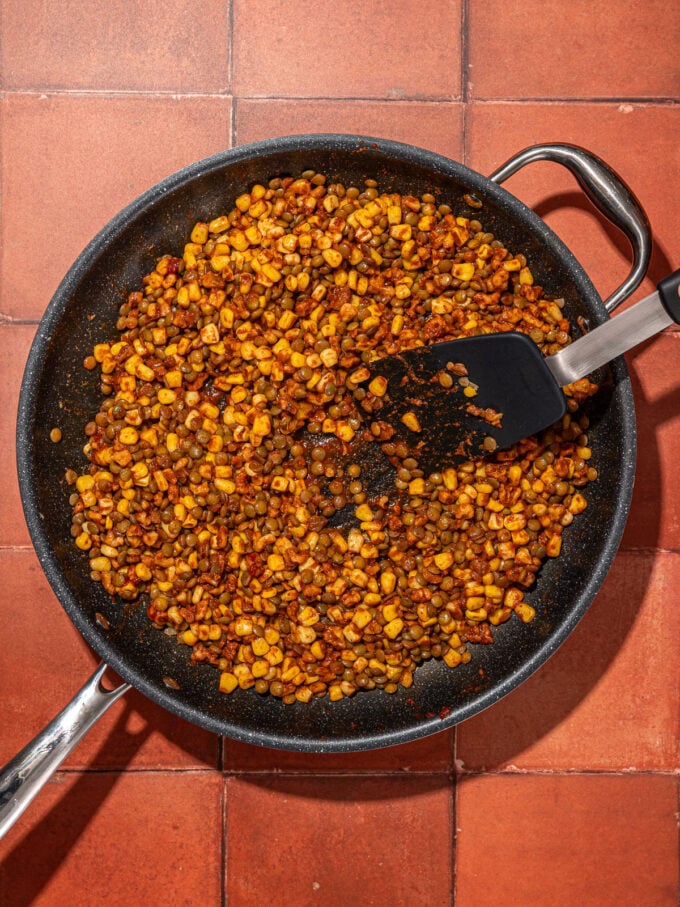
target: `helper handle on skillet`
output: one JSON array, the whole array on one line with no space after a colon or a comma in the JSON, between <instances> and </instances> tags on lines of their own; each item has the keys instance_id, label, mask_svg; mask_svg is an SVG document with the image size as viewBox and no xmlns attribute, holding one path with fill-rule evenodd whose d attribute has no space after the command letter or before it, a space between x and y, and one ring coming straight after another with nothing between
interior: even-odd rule
<instances>
[{"instance_id":1,"label":"helper handle on skillet","mask_svg":"<svg viewBox=\"0 0 680 907\"><path fill-rule=\"evenodd\" d=\"M526 165L538 161L544 160L558 163L570 170L589 199L602 214L626 235L631 244L633 252L633 265L625 281L609 297L604 304L609 314L638 287L647 270L651 254L651 230L646 214L632 191L616 173L599 157L579 146L568 144L543 144L529 147L519 152L488 177L494 182L500 184Z\"/></svg>"},{"instance_id":2,"label":"helper handle on skillet","mask_svg":"<svg viewBox=\"0 0 680 907\"><path fill-rule=\"evenodd\" d=\"M18 754L0 772L0 839L7 832L32 801L65 758L75 747L96 722L131 686L125 682L112 690L106 690L101 682L108 665L102 664L66 707Z\"/></svg>"}]
</instances>

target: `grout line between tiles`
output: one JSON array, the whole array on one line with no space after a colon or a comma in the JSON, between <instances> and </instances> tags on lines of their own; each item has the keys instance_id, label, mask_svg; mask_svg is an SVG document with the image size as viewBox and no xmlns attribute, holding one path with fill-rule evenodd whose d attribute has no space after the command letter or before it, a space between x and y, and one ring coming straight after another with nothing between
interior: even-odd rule
<instances>
[{"instance_id":1,"label":"grout line between tiles","mask_svg":"<svg viewBox=\"0 0 680 907\"><path fill-rule=\"evenodd\" d=\"M451 794L450 798L451 824L451 906L455 907L456 898L457 876L457 828L458 772L457 773L455 757L457 738L457 728L454 726L451 745L453 770L451 774Z\"/></svg>"},{"instance_id":2,"label":"grout line between tiles","mask_svg":"<svg viewBox=\"0 0 680 907\"><path fill-rule=\"evenodd\" d=\"M470 94L467 87L458 95L446 95L389 97L378 95L358 96L278 95L246 95L233 93L230 89L212 91L179 91L170 89L80 88L66 88L55 86L35 86L31 87L5 87L2 93L6 96L19 95L66 96L99 98L140 97L149 100L167 98L180 100L187 99L237 99L251 101L285 101L298 102L313 101L327 104L342 103L382 103L390 105L409 104L458 104L462 103L489 104L543 104L547 105L582 104L608 105L613 104L633 104L645 106L656 106L680 107L680 98L672 96L639 97L629 96L616 96L598 97L592 96L476 97Z\"/></svg>"},{"instance_id":3,"label":"grout line between tiles","mask_svg":"<svg viewBox=\"0 0 680 907\"><path fill-rule=\"evenodd\" d=\"M228 818L227 778L223 776L221 788L221 831L220 854L220 872L221 890L220 895L221 901L221 907L226 907L227 903L227 892L228 870L227 866L228 856L227 836Z\"/></svg>"},{"instance_id":4,"label":"grout line between tiles","mask_svg":"<svg viewBox=\"0 0 680 907\"><path fill-rule=\"evenodd\" d=\"M202 775L221 774L226 782L229 778L253 778L272 777L279 779L312 777L317 778L343 778L384 779L421 780L426 777L447 779L452 789L458 782L482 776L505 777L581 776L604 777L637 777L642 776L680 778L680 767L673 769L640 769L636 768L618 769L611 768L598 770L590 768L569 769L561 768L501 769L457 770L453 772L448 770L415 772L411 771L369 769L320 771L312 768L295 770L264 769L255 771L241 770L221 771L212 768L182 767L148 767L127 766L123 768L60 767L54 775L108 775L115 774Z\"/></svg>"},{"instance_id":5,"label":"grout line between tiles","mask_svg":"<svg viewBox=\"0 0 680 907\"><path fill-rule=\"evenodd\" d=\"M229 4L227 26L227 43L228 65L228 83L230 92L233 92L234 82L234 0L229 0ZM234 147L236 143L236 100L232 93L232 102L230 112L230 147Z\"/></svg>"},{"instance_id":6,"label":"grout line between tiles","mask_svg":"<svg viewBox=\"0 0 680 907\"><path fill-rule=\"evenodd\" d=\"M468 80L469 58L469 17L470 13L468 0L462 0L461 11L461 57L460 61L461 97L463 105L462 118L462 163L467 165L468 153L468 127L469 105L469 85Z\"/></svg>"},{"instance_id":7,"label":"grout line between tiles","mask_svg":"<svg viewBox=\"0 0 680 907\"><path fill-rule=\"evenodd\" d=\"M488 104L534 104L538 103L547 105L584 104L606 105L611 104L635 104L645 106L661 105L673 107L680 106L680 99L672 96L644 97L621 96L601 97L579 96L575 97L559 96L511 97L472 97L468 99L471 103Z\"/></svg>"}]
</instances>

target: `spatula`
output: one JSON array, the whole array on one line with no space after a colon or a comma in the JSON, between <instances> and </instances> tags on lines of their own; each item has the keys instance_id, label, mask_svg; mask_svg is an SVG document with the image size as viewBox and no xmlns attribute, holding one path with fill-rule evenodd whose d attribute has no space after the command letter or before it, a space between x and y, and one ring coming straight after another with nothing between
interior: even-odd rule
<instances>
[{"instance_id":1,"label":"spatula","mask_svg":"<svg viewBox=\"0 0 680 907\"><path fill-rule=\"evenodd\" d=\"M369 364L371 379L380 376L387 381L380 408L371 415L374 421L386 422L395 432L393 440L403 440L419 461L420 468L437 469L448 463L501 450L553 424L566 412L566 398L561 388L585 376L673 323L680 323L680 269L657 284L657 291L568 345L553 356L545 357L529 337L517 332L497 333L449 341L407 351ZM384 381L372 387L384 390Z\"/></svg>"}]
</instances>

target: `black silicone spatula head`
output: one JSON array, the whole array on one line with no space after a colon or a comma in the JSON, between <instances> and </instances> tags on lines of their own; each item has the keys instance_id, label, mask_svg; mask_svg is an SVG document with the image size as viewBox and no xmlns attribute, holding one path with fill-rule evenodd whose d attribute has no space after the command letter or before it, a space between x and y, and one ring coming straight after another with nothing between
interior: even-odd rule
<instances>
[{"instance_id":1,"label":"black silicone spatula head","mask_svg":"<svg viewBox=\"0 0 680 907\"><path fill-rule=\"evenodd\" d=\"M403 441L418 461L420 469L434 471L449 463L504 449L556 422L566 411L566 400L561 388L581 378L675 322L680 323L680 269L660 282L655 292L546 359L527 335L511 332L485 335L446 342L411 350L370 363L361 379L369 391L362 402L380 436L391 435L391 441Z\"/></svg>"},{"instance_id":2,"label":"black silicone spatula head","mask_svg":"<svg viewBox=\"0 0 680 907\"><path fill-rule=\"evenodd\" d=\"M511 332L462 339L411 350L371 363L370 400L373 421L385 423L394 430L393 440L404 441L419 461L420 468L440 469L446 464L503 449L557 421L566 411L565 397L538 347L526 335Z\"/></svg>"}]
</instances>

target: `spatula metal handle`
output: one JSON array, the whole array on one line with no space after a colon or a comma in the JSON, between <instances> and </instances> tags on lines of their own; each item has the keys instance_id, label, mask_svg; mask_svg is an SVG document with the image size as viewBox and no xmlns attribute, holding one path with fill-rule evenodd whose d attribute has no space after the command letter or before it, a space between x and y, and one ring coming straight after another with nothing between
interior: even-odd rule
<instances>
[{"instance_id":1,"label":"spatula metal handle","mask_svg":"<svg viewBox=\"0 0 680 907\"><path fill-rule=\"evenodd\" d=\"M537 161L545 160L561 164L571 171L589 199L601 213L627 236L633 251L633 263L627 278L603 304L610 313L638 287L648 269L652 244L651 231L646 214L632 191L607 163L582 147L569 144L542 144L527 148L517 154L495 171L489 178L496 183L501 183L528 164Z\"/></svg>"},{"instance_id":2,"label":"spatula metal handle","mask_svg":"<svg viewBox=\"0 0 680 907\"><path fill-rule=\"evenodd\" d=\"M619 315L605 322L571 344L545 360L557 382L564 386L588 375L598 368L674 323L680 323L680 269L658 283L657 291L629 308Z\"/></svg>"}]
</instances>

